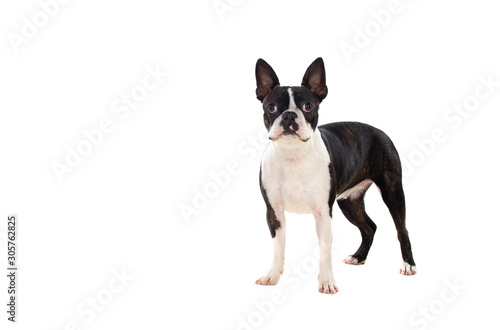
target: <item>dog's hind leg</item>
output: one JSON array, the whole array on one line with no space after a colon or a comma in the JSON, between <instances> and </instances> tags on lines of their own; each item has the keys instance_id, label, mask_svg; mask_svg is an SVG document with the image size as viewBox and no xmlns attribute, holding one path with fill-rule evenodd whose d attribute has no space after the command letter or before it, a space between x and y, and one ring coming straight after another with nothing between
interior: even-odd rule
<instances>
[{"instance_id":1,"label":"dog's hind leg","mask_svg":"<svg viewBox=\"0 0 500 330\"><path fill-rule=\"evenodd\" d=\"M372 179L379 188L383 199L388 208L393 219L396 227L399 242L401 247L403 262L400 272L403 275L414 275L417 271L413 257L408 232L406 228L405 218L406 216L404 191L403 190L401 176L386 172L376 178Z\"/></svg>"},{"instance_id":2,"label":"dog's hind leg","mask_svg":"<svg viewBox=\"0 0 500 330\"><path fill-rule=\"evenodd\" d=\"M364 197L366 189L362 193L357 195L354 197L341 198L337 200L339 206L346 218L360 230L362 241L360 246L354 254L344 259L344 263L358 265L364 264L373 241L373 239L377 226L369 217L365 212Z\"/></svg>"}]
</instances>

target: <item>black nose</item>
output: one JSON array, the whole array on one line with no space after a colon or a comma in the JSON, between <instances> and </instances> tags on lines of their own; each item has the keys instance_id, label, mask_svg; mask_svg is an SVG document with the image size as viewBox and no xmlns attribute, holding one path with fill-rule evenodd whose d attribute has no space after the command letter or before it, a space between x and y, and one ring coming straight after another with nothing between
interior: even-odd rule
<instances>
[{"instance_id":1,"label":"black nose","mask_svg":"<svg viewBox=\"0 0 500 330\"><path fill-rule=\"evenodd\" d=\"M293 131L297 131L299 127L295 121L296 117L297 119L297 115L295 112L287 111L282 113L282 119L280 125L281 126L286 130L284 131L290 130L290 126L292 126Z\"/></svg>"},{"instance_id":2,"label":"black nose","mask_svg":"<svg viewBox=\"0 0 500 330\"><path fill-rule=\"evenodd\" d=\"M292 122L297 118L297 114L294 112L287 111L282 114L282 123L286 121L291 122Z\"/></svg>"}]
</instances>

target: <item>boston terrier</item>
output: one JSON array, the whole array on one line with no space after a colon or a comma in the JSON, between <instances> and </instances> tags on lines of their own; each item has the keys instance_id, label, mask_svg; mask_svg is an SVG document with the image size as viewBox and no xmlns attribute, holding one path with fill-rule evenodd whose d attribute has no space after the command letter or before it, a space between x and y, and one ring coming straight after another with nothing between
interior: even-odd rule
<instances>
[{"instance_id":1,"label":"boston terrier","mask_svg":"<svg viewBox=\"0 0 500 330\"><path fill-rule=\"evenodd\" d=\"M365 263L377 227L365 211L364 198L366 191L373 183L377 185L395 223L402 253L403 264L399 272L404 275L413 275L417 272L405 223L405 199L402 184L402 168L397 150L387 135L380 130L360 122L339 122L318 126L319 105L328 94L323 58L318 58L307 68L300 87L282 87L276 74L269 64L260 58L256 64L257 99L262 102L264 123L269 133L270 142L263 155L260 171L260 187L267 209L267 222L272 238L274 250L273 262L270 270L255 282L261 285L276 285L284 269L285 232L286 226L285 211L300 214L314 214L320 251L319 270L319 293L334 294L339 290L332 272L331 250L332 238L331 218L333 205L336 200L346 218L360 230L362 239L359 249L343 261L347 264L360 265Z\"/></svg>"}]
</instances>

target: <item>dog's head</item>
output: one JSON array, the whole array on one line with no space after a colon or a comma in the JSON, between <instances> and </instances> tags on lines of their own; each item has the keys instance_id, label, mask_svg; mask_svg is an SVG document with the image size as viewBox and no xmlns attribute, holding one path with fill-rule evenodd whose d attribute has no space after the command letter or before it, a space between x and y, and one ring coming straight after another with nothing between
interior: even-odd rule
<instances>
[{"instance_id":1,"label":"dog's head","mask_svg":"<svg viewBox=\"0 0 500 330\"><path fill-rule=\"evenodd\" d=\"M327 90L324 63L322 58L317 58L307 69L303 78L301 86L293 87L282 87L276 74L270 65L262 59L259 59L256 64L257 98L263 103L264 117L264 123L269 132L269 138L273 141L284 139L302 141L306 142L310 139L318 124L318 115L319 105L327 95Z\"/></svg>"}]
</instances>

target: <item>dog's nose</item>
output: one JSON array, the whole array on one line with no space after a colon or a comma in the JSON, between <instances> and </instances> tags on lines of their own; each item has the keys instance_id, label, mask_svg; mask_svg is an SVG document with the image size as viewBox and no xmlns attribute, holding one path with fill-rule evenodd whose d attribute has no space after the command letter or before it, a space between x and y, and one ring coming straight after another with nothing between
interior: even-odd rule
<instances>
[{"instance_id":1,"label":"dog's nose","mask_svg":"<svg viewBox=\"0 0 500 330\"><path fill-rule=\"evenodd\" d=\"M295 112L287 111L282 114L282 124L283 126L283 122L294 122L297 117L297 114Z\"/></svg>"},{"instance_id":2,"label":"dog's nose","mask_svg":"<svg viewBox=\"0 0 500 330\"><path fill-rule=\"evenodd\" d=\"M280 123L280 124L284 129L286 131L296 131L299 129L298 125L295 121L295 120L298 116L295 112L287 111L282 113L282 119Z\"/></svg>"}]
</instances>

